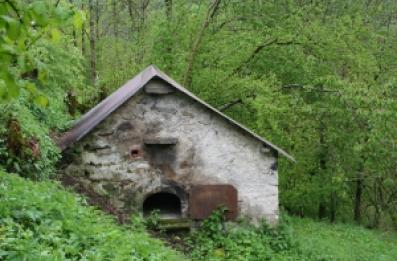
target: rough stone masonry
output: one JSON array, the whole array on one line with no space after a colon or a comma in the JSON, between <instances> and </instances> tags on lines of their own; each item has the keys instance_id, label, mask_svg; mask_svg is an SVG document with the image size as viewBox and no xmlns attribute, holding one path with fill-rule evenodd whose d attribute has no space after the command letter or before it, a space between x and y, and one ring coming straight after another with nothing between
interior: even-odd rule
<instances>
[{"instance_id":1,"label":"rough stone masonry","mask_svg":"<svg viewBox=\"0 0 397 261\"><path fill-rule=\"evenodd\" d=\"M180 201L180 216L189 218L189 191L196 185L230 184L238 191L237 210L239 216L246 216L256 220L264 218L270 223L278 222L278 196L277 151L228 121L220 114L213 111L199 101L172 87L170 83L158 78L152 78L130 98L112 112L83 137L69 148L74 151L72 159L65 163L61 171L64 175L73 176L85 187L108 199L117 210L126 214L135 213L144 211L144 205L149 196L159 193L175 195Z\"/></svg>"}]
</instances>

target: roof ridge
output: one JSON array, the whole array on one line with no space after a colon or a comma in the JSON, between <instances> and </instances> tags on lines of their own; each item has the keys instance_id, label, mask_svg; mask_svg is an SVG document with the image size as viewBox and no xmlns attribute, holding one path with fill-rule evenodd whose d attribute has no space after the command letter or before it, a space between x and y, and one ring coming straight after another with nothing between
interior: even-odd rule
<instances>
[{"instance_id":1,"label":"roof ridge","mask_svg":"<svg viewBox=\"0 0 397 261\"><path fill-rule=\"evenodd\" d=\"M147 67L133 78L125 83L125 84L99 103L79 119L70 130L66 132L59 138L58 143L59 147L63 150L82 138L92 130L97 125L114 111L128 100L153 78L157 77L169 84L191 98L227 120L230 123L243 130L272 149L278 152L292 161L295 162L294 158L282 149L252 131L202 100L196 96L159 69L159 68L152 64Z\"/></svg>"}]
</instances>

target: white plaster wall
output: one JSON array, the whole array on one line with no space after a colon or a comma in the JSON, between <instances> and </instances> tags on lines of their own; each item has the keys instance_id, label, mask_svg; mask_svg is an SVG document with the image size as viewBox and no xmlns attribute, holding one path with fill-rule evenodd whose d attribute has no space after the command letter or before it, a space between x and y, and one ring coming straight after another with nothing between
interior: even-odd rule
<instances>
[{"instance_id":1,"label":"white plaster wall","mask_svg":"<svg viewBox=\"0 0 397 261\"><path fill-rule=\"evenodd\" d=\"M79 143L83 149L87 144L98 144L108 147L92 152L83 150L80 164L72 164L66 169L66 173L71 173L84 165L91 170L90 180L100 180L113 179L118 175L120 180L130 180L136 182L138 186L145 187L145 183L152 188L159 185L161 181L158 171L151 170L149 165L144 159L133 162L126 160L126 156L132 146L137 146L143 142L143 138L177 138L177 161L175 167L176 176L175 181L183 184L187 187L197 184L233 184L238 191L240 214L244 216L249 216L256 219L265 218L272 223L276 222L278 218L278 182L277 171L271 169L272 164L276 164L276 157L265 148L263 144L236 127L230 124L223 118L213 113L203 106L190 98L180 93L155 96L149 95L141 91L107 118ZM132 129L125 131L117 131L118 126L127 122L131 123ZM113 133L105 136L104 133Z\"/></svg>"}]
</instances>

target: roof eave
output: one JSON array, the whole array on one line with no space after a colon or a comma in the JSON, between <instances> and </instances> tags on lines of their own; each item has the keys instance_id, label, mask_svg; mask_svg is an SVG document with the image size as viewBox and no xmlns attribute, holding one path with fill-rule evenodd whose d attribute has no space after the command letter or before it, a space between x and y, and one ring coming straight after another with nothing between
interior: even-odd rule
<instances>
[{"instance_id":1,"label":"roof eave","mask_svg":"<svg viewBox=\"0 0 397 261\"><path fill-rule=\"evenodd\" d=\"M256 134L244 126L202 100L186 89L153 65L150 65L140 73L102 101L80 118L71 129L63 134L57 142L59 147L64 150L87 135L90 131L114 111L134 95L154 77L158 77L194 100L200 103L209 109L227 120L228 122L241 129L271 149L276 151L295 163L296 162L294 158L282 149ZM101 117L93 117L99 113ZM115 100L117 102L111 102Z\"/></svg>"}]
</instances>

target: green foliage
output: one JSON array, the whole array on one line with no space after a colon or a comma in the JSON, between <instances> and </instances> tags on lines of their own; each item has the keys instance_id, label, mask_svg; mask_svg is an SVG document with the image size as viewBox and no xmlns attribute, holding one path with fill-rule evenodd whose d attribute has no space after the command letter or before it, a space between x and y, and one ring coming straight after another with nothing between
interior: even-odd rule
<instances>
[{"instance_id":1,"label":"green foliage","mask_svg":"<svg viewBox=\"0 0 397 261\"><path fill-rule=\"evenodd\" d=\"M35 105L30 109L19 103L15 103L0 107L1 112L0 123L7 127L0 131L0 163L5 169L18 173L22 176L38 179L49 177L54 170L54 165L59 158L59 150L52 140L49 135L49 128L33 114L39 112L43 109ZM11 128L10 123L14 123L16 128ZM14 135L19 135L18 139L12 138Z\"/></svg>"},{"instance_id":2,"label":"green foliage","mask_svg":"<svg viewBox=\"0 0 397 261\"><path fill-rule=\"evenodd\" d=\"M229 223L223 224L221 212L217 211L208 219L204 221L202 227L191 235L189 242L192 260L324 260L394 260L397 253L393 246L397 241L396 234L383 235L378 232L369 231L363 228L345 225L330 225L325 223L315 222L308 219L292 218L285 216L278 227L270 227L265 223L261 223L257 226L244 222L233 224Z\"/></svg>"},{"instance_id":3,"label":"green foliage","mask_svg":"<svg viewBox=\"0 0 397 261\"><path fill-rule=\"evenodd\" d=\"M47 97L51 97L45 107L35 102L38 97L33 97L29 91L22 90L19 98L4 104L0 104L0 125L3 126L0 130L0 163L6 170L18 173L23 176L37 179L41 179L49 176L54 173L55 168L55 164L59 158L59 150L55 144L50 134L54 134L58 131L62 131L70 125L72 119L71 110L71 106L68 102L67 98L72 94L78 97L83 102L85 98L85 80L83 62L81 56L74 47L67 44L61 46L45 40L40 40L31 48L30 53L40 61L40 70L45 72L45 82L36 81L36 86L40 87L41 93ZM14 121L20 128L19 132L20 138L15 144L10 144L11 139L14 132L9 125L10 121ZM32 145L37 146L36 156L32 155ZM79 108L74 108L76 115ZM31 144L33 140L35 144Z\"/></svg>"},{"instance_id":4,"label":"green foliage","mask_svg":"<svg viewBox=\"0 0 397 261\"><path fill-rule=\"evenodd\" d=\"M161 242L150 238L146 233L131 226L122 226L116 225L113 219L86 205L83 199L61 189L58 185L51 182L31 182L13 175L0 172L0 260L7 260L173 260L183 260L177 254L163 246Z\"/></svg>"},{"instance_id":5,"label":"green foliage","mask_svg":"<svg viewBox=\"0 0 397 261\"><path fill-rule=\"evenodd\" d=\"M0 88L6 96L24 96L24 103L30 110L32 102L50 107L47 111L35 108L33 115L45 123L47 129L65 129L71 119L67 111L74 115L91 107L149 64L154 63L199 96L215 107L224 108L224 112L286 150L298 160L295 165L280 157L279 169L281 206L292 214L359 223L372 227L397 228L397 178L395 169L397 133L396 76L396 1L287 1L282 3L275 1L221 1L218 10L208 17L213 1L172 1L171 10L167 9L166 1L111 1L109 5L93 1L95 13L86 15L94 18L95 39L88 39L88 24L85 20L88 2L78 2L79 8L61 0L57 6L51 1L32 1L26 4L21 1L4 1L1 10L1 45L5 52L1 52L0 67L5 69L0 77ZM96 65L98 77L95 87L87 85L85 73L91 70L82 56L89 57L93 50L88 51L94 40L96 44ZM12 159L6 169L19 172ZM72 97L65 105L64 96ZM25 176L41 176L34 173ZM33 71L37 77L30 77ZM50 166L51 158L45 166ZM26 18L31 24L24 23Z\"/></svg>"},{"instance_id":6,"label":"green foliage","mask_svg":"<svg viewBox=\"0 0 397 261\"><path fill-rule=\"evenodd\" d=\"M236 224L230 223L224 223L224 208L216 211L207 219L203 223L199 230L192 233L188 242L191 252L191 257L195 260L272 260L273 257L290 250L295 244L292 239L292 235L287 225L283 224L278 227L269 227L266 222L262 222L257 226L253 225L246 221L242 221Z\"/></svg>"},{"instance_id":7,"label":"green foliage","mask_svg":"<svg viewBox=\"0 0 397 261\"><path fill-rule=\"evenodd\" d=\"M50 41L55 44L59 43L62 38L61 28L74 25L78 27L81 23L81 13L68 4L64 3L56 5L48 1L34 1L30 3L26 3L22 1L7 0L2 3L0 7L0 94L1 101L19 97L22 88L29 92L35 102L40 105L46 106L48 102L47 98L36 87L37 83L45 83L47 79L47 73L43 63L37 56L33 55L31 50L37 41L45 39ZM28 79L27 75L33 72L37 72L37 80Z\"/></svg>"},{"instance_id":8,"label":"green foliage","mask_svg":"<svg viewBox=\"0 0 397 261\"><path fill-rule=\"evenodd\" d=\"M397 249L394 247L397 242L397 237L395 233L383 233L376 231L370 230L357 226L341 224L329 224L325 222L315 222L311 219L291 218L289 223L293 230L293 236L295 240L299 241L300 248L295 252L300 253L311 253L312 259L308 258L303 260L369 260L367 261L376 260L394 260L397 255Z\"/></svg>"},{"instance_id":9,"label":"green foliage","mask_svg":"<svg viewBox=\"0 0 397 261\"><path fill-rule=\"evenodd\" d=\"M39 1L6 0L0 3L0 93L3 103L0 108L0 166L21 175L38 179L51 175L60 153L50 138L50 133L65 130L79 113L90 108L150 63L154 63L203 99L286 150L298 160L294 164L280 157L279 168L280 203L285 210L294 215L327 218L332 221L355 222L371 227L397 228L397 174L395 164L397 160L397 105L396 101L397 71L397 25L395 15L397 5L395 1L297 1L221 1L218 9L212 15L208 15L214 1L156 0L152 1L140 0L103 2L95 0L94 17L95 39L88 39L86 16L87 1L79 1L75 6L66 1ZM95 40L98 78L94 87L87 84L86 73L90 71L86 58L92 53L88 40ZM213 236L225 237L223 230L216 227L204 228ZM20 127L20 131L14 132L8 128L11 121ZM37 142L41 151L37 158L34 146ZM171 11L166 8L165 2L172 2ZM283 250L271 247L269 242L269 249L274 252Z\"/></svg>"},{"instance_id":10,"label":"green foliage","mask_svg":"<svg viewBox=\"0 0 397 261\"><path fill-rule=\"evenodd\" d=\"M159 228L160 216L160 211L158 210L153 210L150 214L150 215L144 218L144 222L143 223L144 225L147 229L156 230Z\"/></svg>"}]
</instances>

